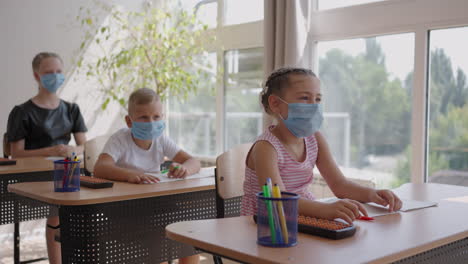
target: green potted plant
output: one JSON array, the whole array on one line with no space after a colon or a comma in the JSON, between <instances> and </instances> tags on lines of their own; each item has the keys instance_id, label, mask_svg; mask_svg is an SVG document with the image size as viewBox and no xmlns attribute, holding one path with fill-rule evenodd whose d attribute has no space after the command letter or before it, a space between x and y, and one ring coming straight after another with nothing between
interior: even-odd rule
<instances>
[{"instance_id":1,"label":"green potted plant","mask_svg":"<svg viewBox=\"0 0 468 264\"><path fill-rule=\"evenodd\" d=\"M152 6L148 1L140 12L130 11L122 11L114 6L109 6L101 2L95 2L99 10L81 9L81 14L77 18L86 32L85 37L80 46L80 52L77 61L77 71L85 71L87 78L96 79L105 98L101 108L105 109L112 100L119 102L121 106L125 106L129 93L135 89L145 87L153 89L160 95L163 100L170 96L175 96L182 99L197 91L199 83L206 75L202 70L196 57L201 55L205 52L204 45L208 41L213 41L213 38L206 38L207 26L202 24L194 15L182 9L170 9L166 6L158 8ZM85 50L91 45L95 45L99 50L99 55L92 58L85 59ZM103 12L108 15L103 24L98 22ZM198 67L191 67L196 63Z\"/></svg>"}]
</instances>

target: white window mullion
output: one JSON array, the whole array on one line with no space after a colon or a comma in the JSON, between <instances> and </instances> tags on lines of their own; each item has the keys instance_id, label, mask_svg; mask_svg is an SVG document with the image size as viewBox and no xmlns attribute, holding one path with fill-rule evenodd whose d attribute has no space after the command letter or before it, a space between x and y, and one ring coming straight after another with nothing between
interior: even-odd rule
<instances>
[{"instance_id":1,"label":"white window mullion","mask_svg":"<svg viewBox=\"0 0 468 264\"><path fill-rule=\"evenodd\" d=\"M226 7L225 0L218 0L218 4L217 19L217 25L218 29L224 26L225 22Z\"/></svg>"},{"instance_id":2,"label":"white window mullion","mask_svg":"<svg viewBox=\"0 0 468 264\"><path fill-rule=\"evenodd\" d=\"M428 71L428 58L429 36L427 28L421 28L416 30L415 35L415 60L413 80L413 94L412 98L413 102L412 118L411 143L412 147L411 154L411 182L416 183L421 183L426 181L426 169L427 137L427 117L426 112L428 101L428 91L427 87Z\"/></svg>"},{"instance_id":3,"label":"white window mullion","mask_svg":"<svg viewBox=\"0 0 468 264\"><path fill-rule=\"evenodd\" d=\"M225 105L224 94L225 96L224 89L224 74L220 75L218 74L217 82L216 87L217 87L216 100L216 154L218 155L224 152L225 140ZM224 52L221 50L217 52L217 61L218 69L221 68L219 65L224 65Z\"/></svg>"},{"instance_id":4,"label":"white window mullion","mask_svg":"<svg viewBox=\"0 0 468 264\"><path fill-rule=\"evenodd\" d=\"M225 139L225 131L224 127L225 123L224 88L224 74L220 75L218 72L218 69L224 69L224 52L220 46L221 45L216 45L217 61L217 65L216 92L216 125L215 123L216 131L215 137L216 149L216 155L220 154L224 151ZM217 25L216 34L217 38L216 43L221 43L218 36L224 24L225 10L225 5L224 0L218 0L217 21Z\"/></svg>"}]
</instances>

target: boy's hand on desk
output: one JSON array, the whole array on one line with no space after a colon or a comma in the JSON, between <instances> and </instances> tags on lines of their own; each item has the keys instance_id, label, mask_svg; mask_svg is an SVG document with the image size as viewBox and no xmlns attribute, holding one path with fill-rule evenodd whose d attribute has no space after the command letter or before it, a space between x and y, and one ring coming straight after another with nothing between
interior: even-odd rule
<instances>
[{"instance_id":1,"label":"boy's hand on desk","mask_svg":"<svg viewBox=\"0 0 468 264\"><path fill-rule=\"evenodd\" d=\"M382 189L380 190L374 190L370 195L370 201L383 206L389 206L388 208L391 212L400 210L402 206L402 201L391 191L386 189Z\"/></svg>"},{"instance_id":2,"label":"boy's hand on desk","mask_svg":"<svg viewBox=\"0 0 468 264\"><path fill-rule=\"evenodd\" d=\"M133 183L139 184L148 183L157 183L161 180L159 178L154 176L142 173L140 174L129 175L128 182Z\"/></svg>"},{"instance_id":3,"label":"boy's hand on desk","mask_svg":"<svg viewBox=\"0 0 468 264\"><path fill-rule=\"evenodd\" d=\"M176 163L172 163L170 166L169 170L168 175L170 178L184 178L188 176L188 172L187 168L186 168L180 164Z\"/></svg>"},{"instance_id":4,"label":"boy's hand on desk","mask_svg":"<svg viewBox=\"0 0 468 264\"><path fill-rule=\"evenodd\" d=\"M367 212L363 206L358 202L353 200L347 199L342 199L332 203L322 203L323 208L320 208L319 217L322 218L332 220L338 218L342 219L351 224L355 219L360 217L362 212L363 216L367 216Z\"/></svg>"}]
</instances>

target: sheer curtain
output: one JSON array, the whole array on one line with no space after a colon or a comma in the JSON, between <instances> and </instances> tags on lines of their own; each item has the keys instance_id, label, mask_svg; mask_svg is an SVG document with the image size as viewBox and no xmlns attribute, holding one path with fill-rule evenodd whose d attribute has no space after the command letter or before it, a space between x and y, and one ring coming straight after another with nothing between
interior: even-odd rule
<instances>
[{"instance_id":1,"label":"sheer curtain","mask_svg":"<svg viewBox=\"0 0 468 264\"><path fill-rule=\"evenodd\" d=\"M272 71L280 67L289 66L294 66L312 68L313 64L312 57L313 53L312 39L308 38L309 32L311 15L313 10L314 1L306 0L264 0L264 66L265 80ZM270 126L272 120L268 115L264 115L264 127Z\"/></svg>"}]
</instances>

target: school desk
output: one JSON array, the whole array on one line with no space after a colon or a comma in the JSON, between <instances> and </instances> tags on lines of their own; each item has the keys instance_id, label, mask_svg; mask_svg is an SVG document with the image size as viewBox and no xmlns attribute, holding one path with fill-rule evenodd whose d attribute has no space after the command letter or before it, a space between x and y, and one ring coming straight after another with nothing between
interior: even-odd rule
<instances>
[{"instance_id":1,"label":"school desk","mask_svg":"<svg viewBox=\"0 0 468 264\"><path fill-rule=\"evenodd\" d=\"M7 191L8 184L21 182L42 181L49 181L53 179L53 161L47 159L43 157L31 157L29 158L16 158L16 165L4 165L0 166L0 208L1 212L0 221L1 225L14 223L14 263L19 263L20 259L19 242L20 244L19 227L19 222L44 218L49 215L49 206L39 202L23 198Z\"/></svg>"},{"instance_id":2,"label":"school desk","mask_svg":"<svg viewBox=\"0 0 468 264\"><path fill-rule=\"evenodd\" d=\"M158 263L172 259L197 254L193 247L165 238L165 225L179 221L211 218L215 218L215 200L214 177L153 184L135 184L120 182L115 182L113 188L99 189L90 189L83 186L79 192L65 193L54 193L52 182L21 183L9 185L8 190L17 194L52 205L58 206L60 221L60 236L62 256L62 263Z\"/></svg>"},{"instance_id":3,"label":"school desk","mask_svg":"<svg viewBox=\"0 0 468 264\"><path fill-rule=\"evenodd\" d=\"M256 244L257 229L252 217L239 217L181 222L172 224L166 227L166 235L173 240L191 245L199 249L242 262L259 264L266 263L318 263L322 264L333 263L449 263L468 263L468 188L464 187L435 184L406 184L394 191L402 198L417 200L430 200L438 202L438 206L407 212L377 217L373 222L363 221L355 221L358 230L354 236L341 240L331 240L299 233L297 246L288 248L272 248L260 246Z\"/></svg>"}]
</instances>

